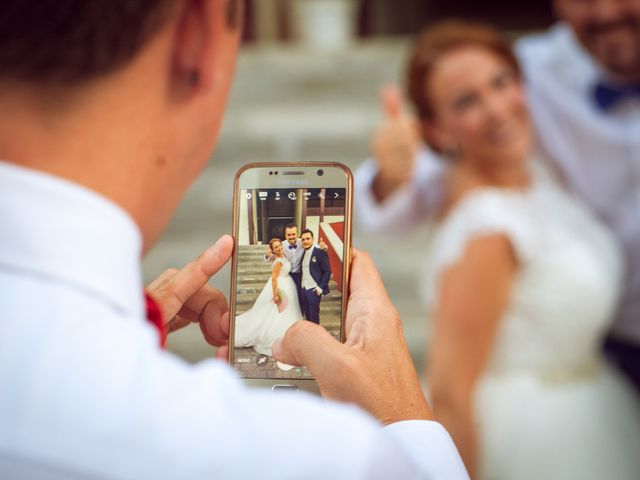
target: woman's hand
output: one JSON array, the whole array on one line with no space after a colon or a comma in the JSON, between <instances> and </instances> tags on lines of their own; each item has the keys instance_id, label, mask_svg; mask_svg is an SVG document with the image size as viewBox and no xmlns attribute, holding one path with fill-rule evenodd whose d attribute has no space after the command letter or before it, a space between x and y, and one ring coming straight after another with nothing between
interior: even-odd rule
<instances>
[{"instance_id":1,"label":"woman's hand","mask_svg":"<svg viewBox=\"0 0 640 480\"><path fill-rule=\"evenodd\" d=\"M384 122L377 128L371 143L371 148L379 170L373 186L373 191L379 201L383 200L399 187L410 182L415 166L415 157L420 144L420 128L417 121L404 111L402 94L396 86L390 86L383 89L380 94L381 101L385 116Z\"/></svg>"},{"instance_id":2,"label":"woman's hand","mask_svg":"<svg viewBox=\"0 0 640 480\"><path fill-rule=\"evenodd\" d=\"M276 305L278 305L279 298L278 293L278 279L280 272L282 268L282 262L277 262L274 266L271 281L272 282L273 300Z\"/></svg>"}]
</instances>

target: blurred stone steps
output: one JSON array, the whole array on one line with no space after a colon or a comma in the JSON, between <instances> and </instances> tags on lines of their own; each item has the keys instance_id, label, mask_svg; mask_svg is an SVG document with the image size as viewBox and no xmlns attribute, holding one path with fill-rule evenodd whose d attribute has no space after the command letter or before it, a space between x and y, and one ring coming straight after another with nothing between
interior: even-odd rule
<instances>
[{"instance_id":1,"label":"blurred stone steps","mask_svg":"<svg viewBox=\"0 0 640 480\"><path fill-rule=\"evenodd\" d=\"M238 247L238 270L236 292L236 311L238 315L251 308L257 297L271 277L271 263L264 260L265 245L244 245ZM320 315L321 323L335 338L339 337L342 305L342 295L337 289L337 283L332 279L329 284L330 294L323 297L320 306Z\"/></svg>"}]
</instances>

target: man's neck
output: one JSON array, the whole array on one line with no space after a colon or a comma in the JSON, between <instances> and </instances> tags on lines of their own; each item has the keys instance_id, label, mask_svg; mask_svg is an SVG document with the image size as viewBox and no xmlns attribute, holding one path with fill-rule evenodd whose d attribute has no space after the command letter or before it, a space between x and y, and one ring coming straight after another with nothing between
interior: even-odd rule
<instances>
[{"instance_id":1,"label":"man's neck","mask_svg":"<svg viewBox=\"0 0 640 480\"><path fill-rule=\"evenodd\" d=\"M78 89L72 95L60 89L1 84L0 89L0 159L15 164L54 175L84 186L114 202L130 214L145 236L143 219L149 212L144 211L147 177L152 159L144 159L154 150L150 144L152 133L143 122L137 122L138 135L131 135L130 129L137 114L120 94L105 89L100 96L94 95L92 88Z\"/></svg>"}]
</instances>

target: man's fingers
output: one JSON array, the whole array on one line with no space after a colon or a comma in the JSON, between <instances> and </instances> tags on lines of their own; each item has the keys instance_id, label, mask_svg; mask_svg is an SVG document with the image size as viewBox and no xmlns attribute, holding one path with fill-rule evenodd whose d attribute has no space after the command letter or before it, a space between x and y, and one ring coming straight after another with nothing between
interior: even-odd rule
<instances>
[{"instance_id":1,"label":"man's fingers","mask_svg":"<svg viewBox=\"0 0 640 480\"><path fill-rule=\"evenodd\" d=\"M331 336L323 327L309 321L301 320L292 325L281 339L275 342L272 347L272 354L278 361L294 365L307 366L313 374L320 374L322 370L333 364L332 358L342 353L346 354L345 347Z\"/></svg>"},{"instance_id":2,"label":"man's fingers","mask_svg":"<svg viewBox=\"0 0 640 480\"><path fill-rule=\"evenodd\" d=\"M190 324L191 320L187 318L180 315L177 315L171 319L166 325L168 333L172 333L173 332L181 329Z\"/></svg>"},{"instance_id":3,"label":"man's fingers","mask_svg":"<svg viewBox=\"0 0 640 480\"><path fill-rule=\"evenodd\" d=\"M380 100L386 117L392 119L397 119L401 117L404 112L402 94L399 88L395 85L389 85L382 88L380 92Z\"/></svg>"},{"instance_id":4,"label":"man's fingers","mask_svg":"<svg viewBox=\"0 0 640 480\"><path fill-rule=\"evenodd\" d=\"M218 315L218 313L210 314L205 311L203 315L203 319L200 322L200 327L206 341L210 344L216 346L220 346L225 344L228 342L229 332L229 310Z\"/></svg>"},{"instance_id":5,"label":"man's fingers","mask_svg":"<svg viewBox=\"0 0 640 480\"><path fill-rule=\"evenodd\" d=\"M167 286L168 291L164 292L166 297L162 299L163 307L163 313L169 318L175 316L189 299L204 286L213 275L224 266L231 256L233 249L233 239L228 235L224 235L212 246L207 249L196 259L177 272L172 280Z\"/></svg>"},{"instance_id":6,"label":"man's fingers","mask_svg":"<svg viewBox=\"0 0 640 480\"><path fill-rule=\"evenodd\" d=\"M185 303L176 316L171 319L167 325L169 333L175 331L195 322L199 322L206 339L212 345L219 345L227 342L229 329L228 322L228 306L226 298L220 291L209 285L205 285L197 292Z\"/></svg>"},{"instance_id":7,"label":"man's fingers","mask_svg":"<svg viewBox=\"0 0 640 480\"><path fill-rule=\"evenodd\" d=\"M208 315L215 314L220 315L228 310L228 304L226 298L222 292L215 288L207 284L189 298L178 313L178 315L188 318L193 322L202 321L202 317L206 310Z\"/></svg>"},{"instance_id":8,"label":"man's fingers","mask_svg":"<svg viewBox=\"0 0 640 480\"><path fill-rule=\"evenodd\" d=\"M217 359L222 360L226 362L228 361L229 349L228 345L221 345L217 350L215 356Z\"/></svg>"},{"instance_id":9,"label":"man's fingers","mask_svg":"<svg viewBox=\"0 0 640 480\"><path fill-rule=\"evenodd\" d=\"M378 297L382 296L389 298L380 275L371 258L367 253L353 248L352 257L350 283L350 291L351 297L363 295Z\"/></svg>"},{"instance_id":10,"label":"man's fingers","mask_svg":"<svg viewBox=\"0 0 640 480\"><path fill-rule=\"evenodd\" d=\"M399 319L398 312L389 297L379 274L369 255L364 252L353 249L353 253L350 283L350 293L345 321L346 345L361 348L372 338L370 333L381 330L387 332L377 335L381 338L391 334L398 325Z\"/></svg>"},{"instance_id":11,"label":"man's fingers","mask_svg":"<svg viewBox=\"0 0 640 480\"><path fill-rule=\"evenodd\" d=\"M154 292L160 289L161 290L170 282L178 271L177 269L168 269L163 272L156 278L150 283L146 287L147 292ZM156 298L154 295L154 299Z\"/></svg>"}]
</instances>

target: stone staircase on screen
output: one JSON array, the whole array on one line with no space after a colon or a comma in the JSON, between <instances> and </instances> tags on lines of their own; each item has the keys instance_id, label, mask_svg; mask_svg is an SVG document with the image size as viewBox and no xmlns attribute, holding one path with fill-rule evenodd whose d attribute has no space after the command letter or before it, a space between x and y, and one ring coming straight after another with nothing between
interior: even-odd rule
<instances>
[{"instance_id":1,"label":"stone staircase on screen","mask_svg":"<svg viewBox=\"0 0 640 480\"><path fill-rule=\"evenodd\" d=\"M271 264L263 259L267 246L260 245L256 246L238 246L238 276L236 306L236 313L240 314L251 308L255 300L271 276ZM246 378L292 378L309 376L310 372L305 368L296 368L290 371L284 371L279 368L273 358L262 358L251 348L237 348L235 355L240 375ZM323 297L320 309L320 322L335 338L339 339L342 294L337 290L337 283L331 279L329 286L331 291L329 295Z\"/></svg>"}]
</instances>

